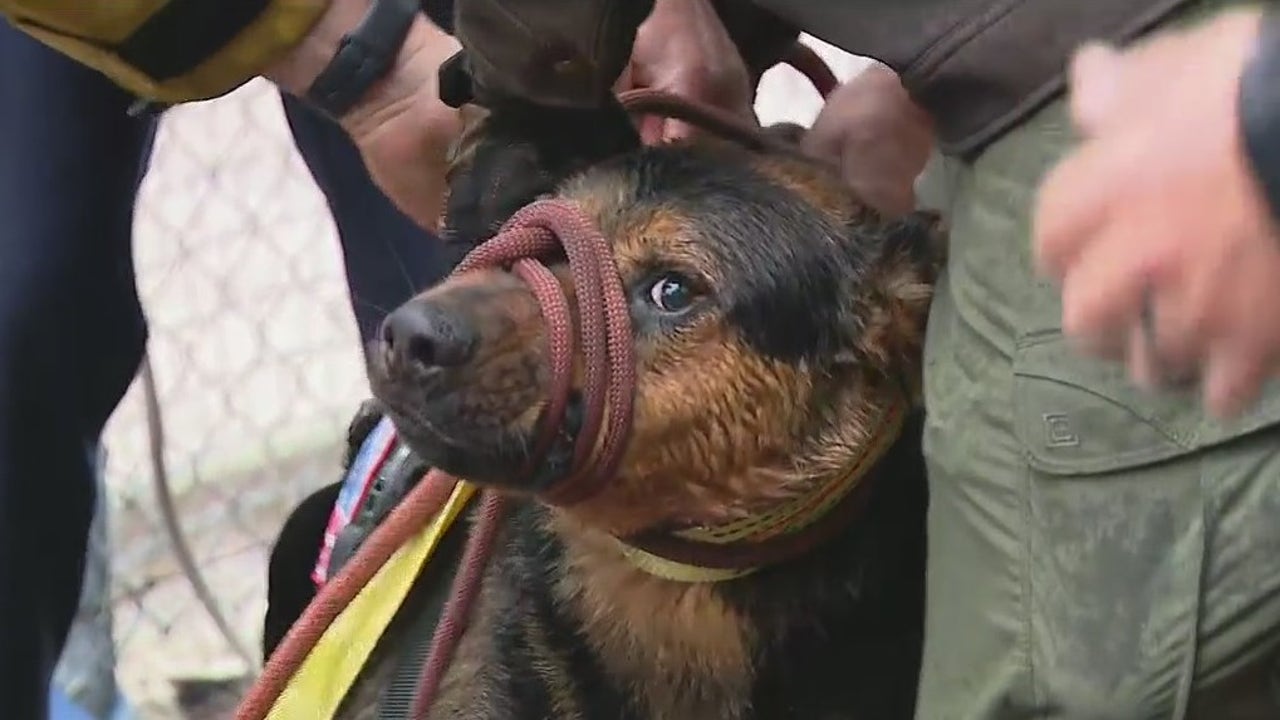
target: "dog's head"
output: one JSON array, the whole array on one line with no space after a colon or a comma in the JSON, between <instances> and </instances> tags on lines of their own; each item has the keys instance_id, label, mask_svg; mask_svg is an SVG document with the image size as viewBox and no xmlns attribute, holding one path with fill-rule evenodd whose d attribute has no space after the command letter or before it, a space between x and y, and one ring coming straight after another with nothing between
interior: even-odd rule
<instances>
[{"instance_id":1,"label":"dog's head","mask_svg":"<svg viewBox=\"0 0 1280 720\"><path fill-rule=\"evenodd\" d=\"M556 194L578 204L608 240L629 301L638 377L631 437L616 478L580 508L613 533L632 533L668 521L709 521L739 515L800 490L805 481L843 468L875 434L874 417L917 387L921 339L942 242L934 218L922 215L887 223L858 203L826 167L785 153L756 153L705 143L638 150L602 162L562 183ZM539 306L529 288L506 271L480 270L453 277L406 303L388 318L386 340L371 359L371 384L407 443L430 463L471 481L511 489L528 460L549 390L547 338ZM570 299L575 291L566 262L548 264Z\"/></svg>"}]
</instances>

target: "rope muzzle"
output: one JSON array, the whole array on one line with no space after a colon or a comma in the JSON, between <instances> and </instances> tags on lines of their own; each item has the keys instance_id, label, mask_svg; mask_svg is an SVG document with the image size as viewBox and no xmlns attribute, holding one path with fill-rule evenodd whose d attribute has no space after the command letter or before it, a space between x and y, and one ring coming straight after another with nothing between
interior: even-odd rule
<instances>
[{"instance_id":1,"label":"rope muzzle","mask_svg":"<svg viewBox=\"0 0 1280 720\"><path fill-rule=\"evenodd\" d=\"M578 206L561 199L539 200L517 212L494 237L480 245L463 260L454 274L481 268L509 269L528 286L538 302L546 332L550 380L548 404L542 415L528 473L536 470L564 423L565 414L573 389L572 367L580 349L585 377L581 394L585 409L575 443L570 475L557 480L539 496L547 502L564 506L588 498L613 477L622 458L630 430L636 378L635 359L627 299L608 242ZM575 332L572 315L560 283L541 260L561 249L566 257L575 292L580 328Z\"/></svg>"}]
</instances>

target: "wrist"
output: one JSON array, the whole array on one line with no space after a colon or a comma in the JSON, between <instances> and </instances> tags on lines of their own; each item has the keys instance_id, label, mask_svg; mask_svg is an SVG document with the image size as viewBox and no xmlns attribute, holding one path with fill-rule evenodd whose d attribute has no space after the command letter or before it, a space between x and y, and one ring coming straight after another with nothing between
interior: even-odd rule
<instances>
[{"instance_id":1,"label":"wrist","mask_svg":"<svg viewBox=\"0 0 1280 720\"><path fill-rule=\"evenodd\" d=\"M446 105L439 97L438 82L438 68L461 47L456 40L423 17L414 21L392 66L386 75L374 83L359 101L337 121L353 137L359 138L389 118L403 113L412 106L420 121L433 128L452 133L459 124L459 111Z\"/></svg>"},{"instance_id":2,"label":"wrist","mask_svg":"<svg viewBox=\"0 0 1280 720\"><path fill-rule=\"evenodd\" d=\"M337 51L344 35L357 25L372 4L371 0L330 0L327 7L310 31L290 53L268 67L261 75L291 94L302 98L315 79L331 60Z\"/></svg>"},{"instance_id":3,"label":"wrist","mask_svg":"<svg viewBox=\"0 0 1280 720\"><path fill-rule=\"evenodd\" d=\"M268 69L263 75L287 92L307 100L344 126L364 124L363 118L381 113L384 109L402 105L412 96L421 105L423 100L436 101L436 72L441 62L457 49L456 41L433 24L420 12L418 0L331 0L327 9L310 32L289 55Z\"/></svg>"}]
</instances>

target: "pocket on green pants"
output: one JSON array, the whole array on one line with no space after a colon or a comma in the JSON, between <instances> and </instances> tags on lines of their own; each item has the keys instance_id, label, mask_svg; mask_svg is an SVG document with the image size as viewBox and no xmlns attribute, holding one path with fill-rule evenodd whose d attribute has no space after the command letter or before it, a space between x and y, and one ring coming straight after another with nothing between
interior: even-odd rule
<instances>
[{"instance_id":1,"label":"pocket on green pants","mask_svg":"<svg viewBox=\"0 0 1280 720\"><path fill-rule=\"evenodd\" d=\"M1081 357L1058 330L1045 330L1019 339L1013 359L1015 429L1032 468L1049 476L1083 476L1115 472L1170 460L1233 440L1280 422L1280 388L1273 383L1253 410L1230 422L1218 422L1203 411L1198 393L1151 393L1138 388L1126 375L1124 365Z\"/></svg>"},{"instance_id":2,"label":"pocket on green pants","mask_svg":"<svg viewBox=\"0 0 1280 720\"><path fill-rule=\"evenodd\" d=\"M1079 714L1102 713L1102 717L1177 717L1195 680L1204 633L1219 631L1204 626L1208 581L1226 571L1214 563L1215 549L1243 542L1259 518L1226 520L1212 509L1217 488L1204 460L1212 453L1218 463L1238 452L1233 441L1280 424L1280 395L1272 390L1250 414L1226 424L1205 416L1197 396L1147 393L1130 383L1121 365L1079 357L1057 330L1046 330L1020 339L1013 358L1013 412L1015 432L1029 466L1027 550L1031 656L1037 694L1042 701L1061 704ZM1257 459L1242 452L1234 465L1247 473Z\"/></svg>"}]
</instances>

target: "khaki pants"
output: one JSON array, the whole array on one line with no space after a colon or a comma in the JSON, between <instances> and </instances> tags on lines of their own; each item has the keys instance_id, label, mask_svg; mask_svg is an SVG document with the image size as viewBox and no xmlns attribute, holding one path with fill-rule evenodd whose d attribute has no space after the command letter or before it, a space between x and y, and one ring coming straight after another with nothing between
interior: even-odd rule
<instances>
[{"instance_id":1,"label":"khaki pants","mask_svg":"<svg viewBox=\"0 0 1280 720\"><path fill-rule=\"evenodd\" d=\"M1061 336L1059 293L1031 273L1030 216L1037 181L1075 141L1062 101L1044 109L971 162L943 161L928 180L952 226L951 256L931 312L926 349L925 393L928 415L925 436L931 490L926 647L918 716L922 720L1032 718L1176 719L1280 718L1269 670L1280 636L1280 387L1273 387L1253 413L1227 425L1202 415L1195 395L1147 395L1128 383L1122 367L1076 356Z\"/></svg>"}]
</instances>

